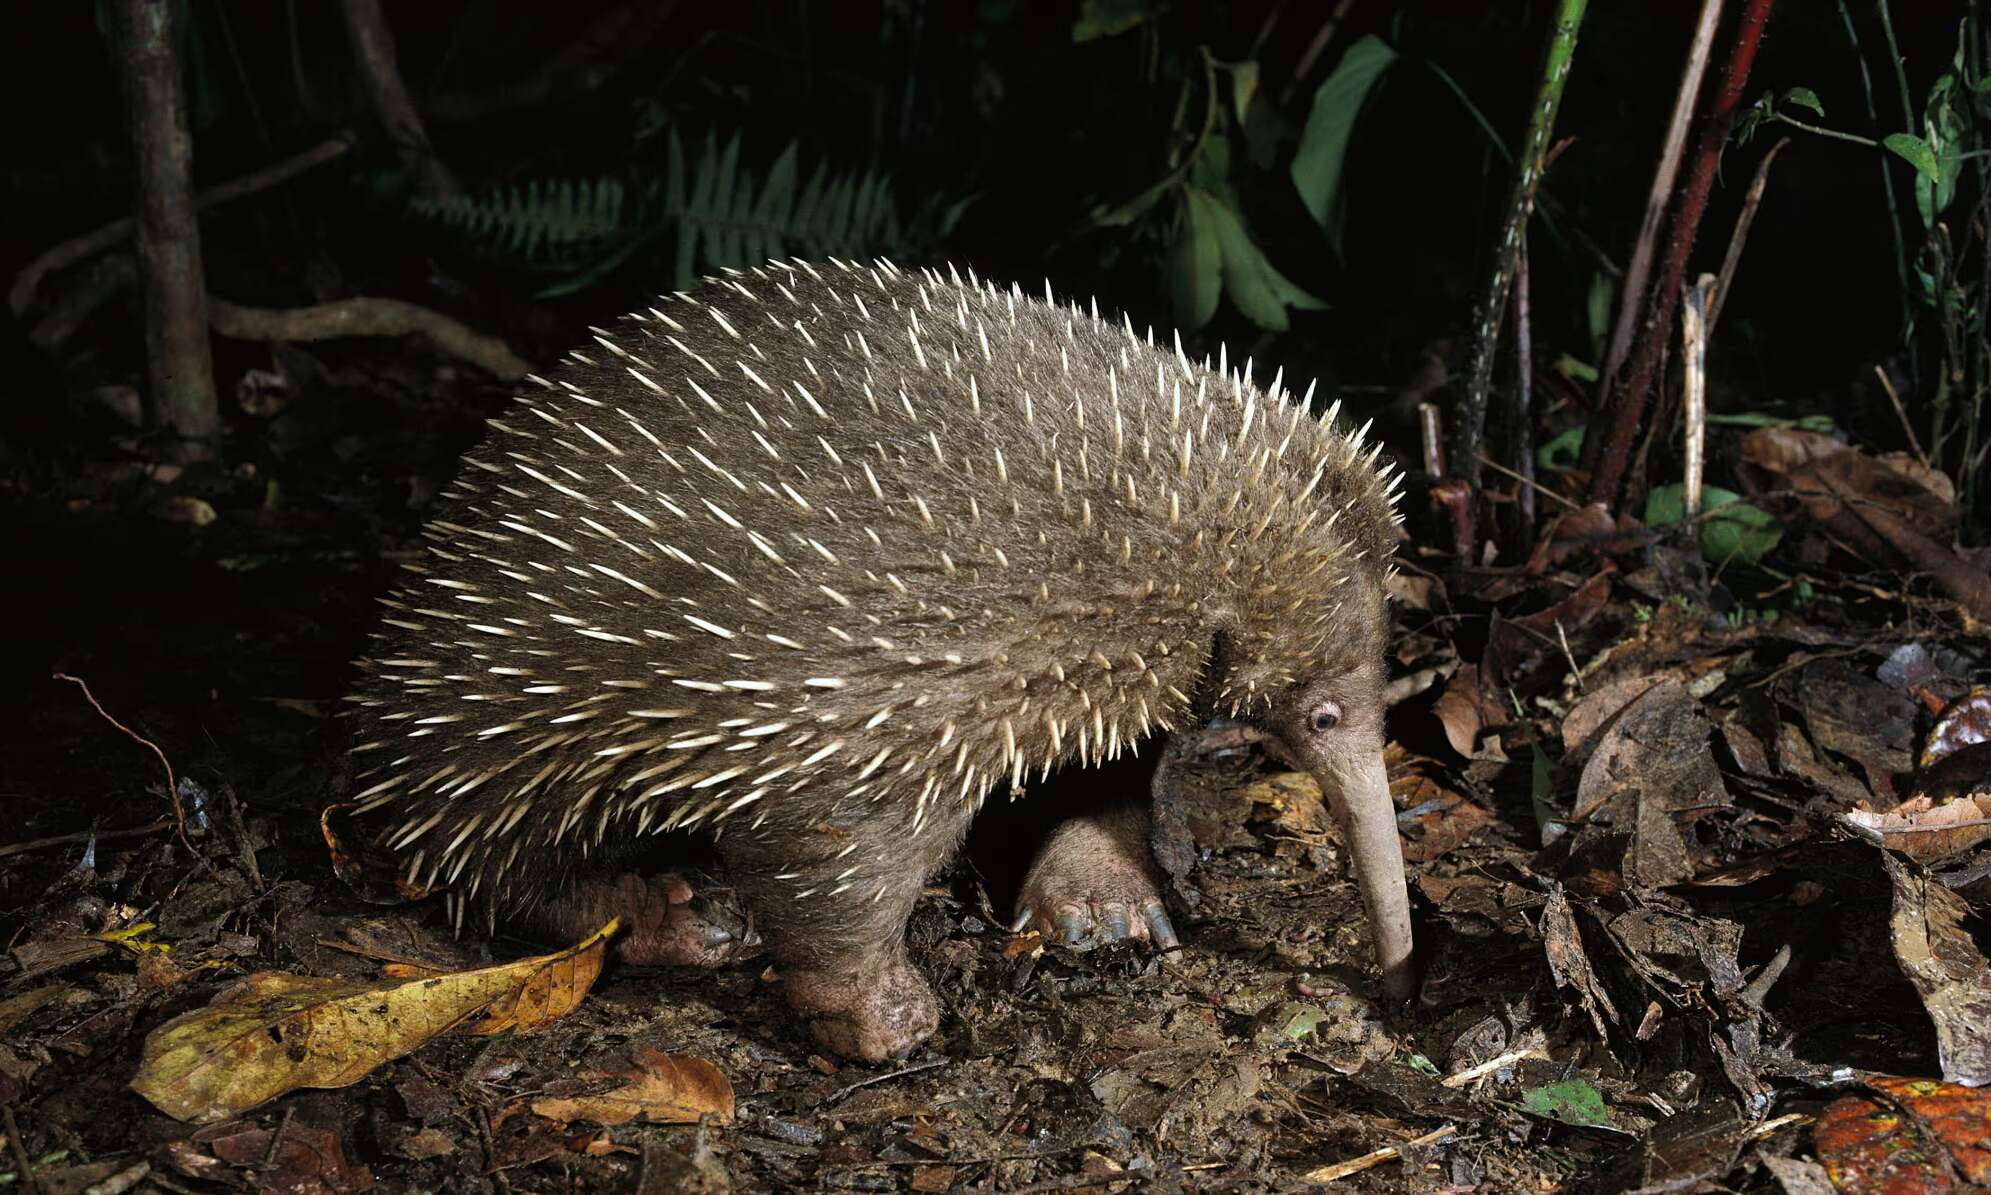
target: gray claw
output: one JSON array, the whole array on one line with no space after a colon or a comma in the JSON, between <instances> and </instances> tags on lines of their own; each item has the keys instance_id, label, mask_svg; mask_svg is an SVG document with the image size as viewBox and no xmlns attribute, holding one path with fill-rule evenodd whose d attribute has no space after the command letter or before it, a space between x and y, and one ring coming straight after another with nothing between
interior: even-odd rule
<instances>
[{"instance_id":1,"label":"gray claw","mask_svg":"<svg viewBox=\"0 0 1991 1195\"><path fill-rule=\"evenodd\" d=\"M1146 906L1143 910L1155 948L1165 950L1177 948L1180 942L1162 905L1157 902Z\"/></svg>"},{"instance_id":2,"label":"gray claw","mask_svg":"<svg viewBox=\"0 0 1991 1195\"><path fill-rule=\"evenodd\" d=\"M1029 928L1035 917L1035 911L1027 906L1019 908L1009 927L1011 933L1020 934Z\"/></svg>"},{"instance_id":3,"label":"gray claw","mask_svg":"<svg viewBox=\"0 0 1991 1195\"><path fill-rule=\"evenodd\" d=\"M1102 937L1108 941L1122 941L1132 936L1128 912L1123 908L1114 907L1109 909L1103 916L1101 925Z\"/></svg>"},{"instance_id":4,"label":"gray claw","mask_svg":"<svg viewBox=\"0 0 1991 1195\"><path fill-rule=\"evenodd\" d=\"M1065 945L1078 945L1085 937L1085 928L1082 917L1076 912L1067 912L1059 915L1056 919L1054 927L1059 941Z\"/></svg>"}]
</instances>

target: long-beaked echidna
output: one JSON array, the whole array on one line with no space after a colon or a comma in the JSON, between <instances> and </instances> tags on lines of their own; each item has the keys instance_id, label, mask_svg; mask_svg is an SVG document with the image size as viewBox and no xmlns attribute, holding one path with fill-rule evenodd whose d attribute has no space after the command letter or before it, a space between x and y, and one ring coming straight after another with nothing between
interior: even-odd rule
<instances>
[{"instance_id":1,"label":"long-beaked echidna","mask_svg":"<svg viewBox=\"0 0 1991 1195\"><path fill-rule=\"evenodd\" d=\"M904 955L903 930L922 883L949 857L990 790L1073 763L1098 762L1212 711L1260 725L1318 776L1344 828L1389 991L1408 990L1410 933L1401 858L1383 761L1381 686L1394 489L1376 456L1273 383L1269 391L1085 313L956 275L844 264L770 263L636 312L532 384L446 494L424 559L392 599L355 696L362 810L388 811L383 837L414 879L501 912L579 884L595 908L641 900L641 885L605 880L604 849L659 830L706 827L780 962L788 997L829 1049L873 1061L905 1051L937 1027L935 998ZM1094 934L1172 939L1146 868L1099 859L1113 830L1055 836L1069 861L1033 882L1039 924L1069 933L1089 910ZM635 931L664 933L658 899Z\"/></svg>"}]
</instances>

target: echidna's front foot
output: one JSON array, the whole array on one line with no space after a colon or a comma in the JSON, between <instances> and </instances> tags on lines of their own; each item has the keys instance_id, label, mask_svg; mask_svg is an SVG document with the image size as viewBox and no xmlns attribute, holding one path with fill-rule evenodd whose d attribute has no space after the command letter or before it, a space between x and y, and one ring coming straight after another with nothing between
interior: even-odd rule
<instances>
[{"instance_id":1,"label":"echidna's front foot","mask_svg":"<svg viewBox=\"0 0 1991 1195\"><path fill-rule=\"evenodd\" d=\"M1162 950L1178 946L1178 939L1163 906L1148 847L1148 819L1145 807L1126 805L1098 815L1071 818L1058 827L1040 849L1019 893L1012 930L1037 929L1048 941L1084 948L1121 940L1149 941Z\"/></svg>"},{"instance_id":2,"label":"echidna's front foot","mask_svg":"<svg viewBox=\"0 0 1991 1195\"><path fill-rule=\"evenodd\" d=\"M599 928L611 918L619 918L626 930L614 946L621 960L638 966L665 965L716 967L740 957L758 942L745 917L708 891L698 892L684 875L668 872L653 876L625 873L610 879L585 879L547 906L538 919L542 929L568 941Z\"/></svg>"},{"instance_id":3,"label":"echidna's front foot","mask_svg":"<svg viewBox=\"0 0 1991 1195\"><path fill-rule=\"evenodd\" d=\"M902 954L895 953L847 965L825 965L782 970L783 982L790 1005L805 1018L814 1038L828 1050L857 1062L878 1063L902 1057L935 1032L939 1021L939 1007L929 984Z\"/></svg>"}]
</instances>

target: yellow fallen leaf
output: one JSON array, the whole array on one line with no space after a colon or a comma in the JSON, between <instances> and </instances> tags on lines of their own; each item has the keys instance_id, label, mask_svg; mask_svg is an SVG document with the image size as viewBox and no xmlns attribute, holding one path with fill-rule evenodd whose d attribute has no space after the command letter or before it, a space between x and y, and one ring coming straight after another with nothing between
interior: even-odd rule
<instances>
[{"instance_id":1,"label":"yellow fallen leaf","mask_svg":"<svg viewBox=\"0 0 1991 1195\"><path fill-rule=\"evenodd\" d=\"M599 975L605 956L601 949L542 956L541 965L515 990L493 1001L480 1017L457 1026L453 1031L460 1036L492 1036L509 1031L526 1035L535 1032L575 1009ZM382 976L398 979L423 979L451 974L422 964L402 961L383 965Z\"/></svg>"},{"instance_id":2,"label":"yellow fallen leaf","mask_svg":"<svg viewBox=\"0 0 1991 1195\"><path fill-rule=\"evenodd\" d=\"M1305 773L1285 772L1262 778L1244 786L1240 794L1253 806L1265 808L1280 828L1303 837L1317 836L1325 832L1328 824L1318 782Z\"/></svg>"},{"instance_id":3,"label":"yellow fallen leaf","mask_svg":"<svg viewBox=\"0 0 1991 1195\"><path fill-rule=\"evenodd\" d=\"M615 922L566 951L450 974L390 982L354 982L279 973L255 974L220 992L210 1006L174 1018L148 1034L131 1088L171 1117L195 1123L214 1123L299 1087L335 1088L352 1084L382 1064L406 1054L504 999L519 1001L543 972L568 970L593 980ZM540 994L529 1002L535 1012L559 1006L561 1000ZM576 962L586 954L595 956L591 965Z\"/></svg>"},{"instance_id":4,"label":"yellow fallen leaf","mask_svg":"<svg viewBox=\"0 0 1991 1195\"><path fill-rule=\"evenodd\" d=\"M568 1098L541 1098L530 1103L535 1114L564 1123L583 1119L610 1126L625 1124L638 1119L651 1123L696 1123L703 1115L713 1114L720 1125L731 1124L736 1100L728 1079L715 1065L703 1059L644 1048L638 1053L635 1065L615 1076L624 1080L622 1085L604 1093Z\"/></svg>"}]
</instances>

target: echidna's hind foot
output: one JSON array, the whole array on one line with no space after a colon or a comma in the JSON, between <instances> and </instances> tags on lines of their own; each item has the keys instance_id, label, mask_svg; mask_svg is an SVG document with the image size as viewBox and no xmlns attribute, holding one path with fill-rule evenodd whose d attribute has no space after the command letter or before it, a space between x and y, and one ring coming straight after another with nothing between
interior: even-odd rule
<instances>
[{"instance_id":1,"label":"echidna's hind foot","mask_svg":"<svg viewBox=\"0 0 1991 1195\"><path fill-rule=\"evenodd\" d=\"M972 806L936 803L921 822L909 801L900 807L864 802L838 808L804 827L786 826L770 836L728 835L717 844L727 868L767 932L786 996L821 1047L855 1061L877 1063L904 1056L936 1031L940 1007L930 986L909 959L905 945L907 924L926 882L957 846L973 813Z\"/></svg>"},{"instance_id":2,"label":"echidna's hind foot","mask_svg":"<svg viewBox=\"0 0 1991 1195\"><path fill-rule=\"evenodd\" d=\"M1083 948L1120 940L1149 941L1162 950L1178 946L1178 939L1163 906L1148 843L1150 818L1144 805L1125 803L1100 814L1072 817L1057 827L1041 847L1019 892L1012 930L1037 929L1048 941Z\"/></svg>"},{"instance_id":3,"label":"echidna's hind foot","mask_svg":"<svg viewBox=\"0 0 1991 1195\"><path fill-rule=\"evenodd\" d=\"M743 913L709 888L696 889L686 875L668 871L651 877L629 872L611 878L578 880L564 894L546 903L531 919L539 930L569 941L599 928L612 917L619 919L626 932L617 937L614 947L622 961L639 966L660 965L716 967L745 956L759 943Z\"/></svg>"}]
</instances>

